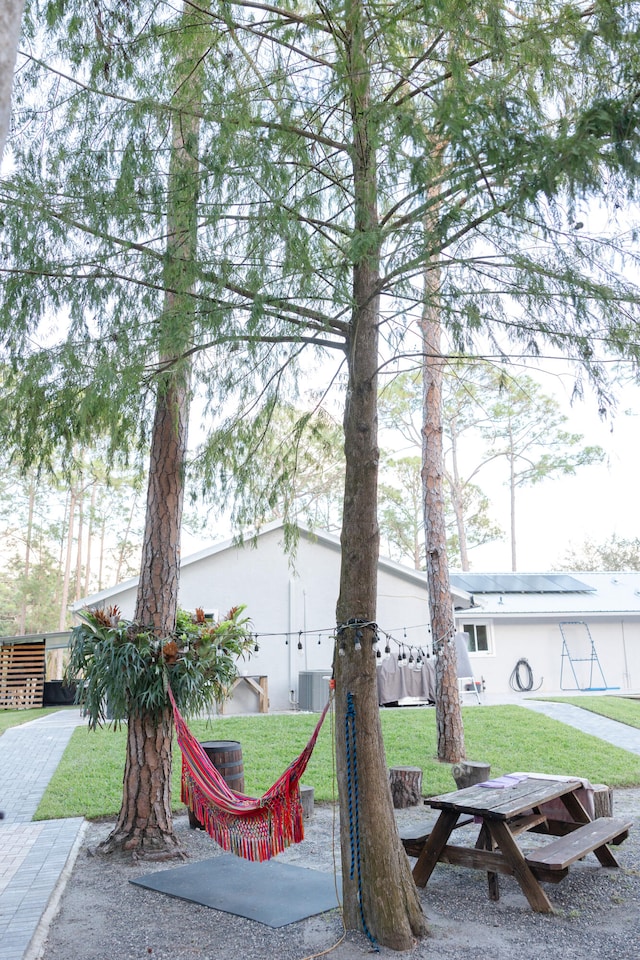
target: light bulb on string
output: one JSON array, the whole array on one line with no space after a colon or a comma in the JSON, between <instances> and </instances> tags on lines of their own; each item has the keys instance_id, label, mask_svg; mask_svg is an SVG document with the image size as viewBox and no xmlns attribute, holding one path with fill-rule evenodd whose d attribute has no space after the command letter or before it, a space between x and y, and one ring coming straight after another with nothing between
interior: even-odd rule
<instances>
[{"instance_id":1,"label":"light bulb on string","mask_svg":"<svg viewBox=\"0 0 640 960\"><path fill-rule=\"evenodd\" d=\"M299 632L299 637L297 647L300 652L303 648L302 639L301 640L302 635L302 631Z\"/></svg>"}]
</instances>

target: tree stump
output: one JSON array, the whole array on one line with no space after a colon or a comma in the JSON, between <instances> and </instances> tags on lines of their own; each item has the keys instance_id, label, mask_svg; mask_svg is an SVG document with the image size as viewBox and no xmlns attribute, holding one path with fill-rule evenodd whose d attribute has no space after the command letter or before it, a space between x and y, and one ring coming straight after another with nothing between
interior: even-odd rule
<instances>
[{"instance_id":1,"label":"tree stump","mask_svg":"<svg viewBox=\"0 0 640 960\"><path fill-rule=\"evenodd\" d=\"M594 819L602 817L613 817L613 789L604 784L593 784L594 814Z\"/></svg>"},{"instance_id":2,"label":"tree stump","mask_svg":"<svg viewBox=\"0 0 640 960\"><path fill-rule=\"evenodd\" d=\"M416 805L422 801L422 768L410 766L397 766L389 769L389 777L394 809L402 809Z\"/></svg>"},{"instance_id":3,"label":"tree stump","mask_svg":"<svg viewBox=\"0 0 640 960\"><path fill-rule=\"evenodd\" d=\"M309 819L313 816L314 808L314 787L300 784L300 795L304 819Z\"/></svg>"},{"instance_id":4,"label":"tree stump","mask_svg":"<svg viewBox=\"0 0 640 960\"><path fill-rule=\"evenodd\" d=\"M462 789L484 781L490 779L490 765L486 763L464 760L453 765L451 769L452 775L456 783L457 789Z\"/></svg>"}]
</instances>

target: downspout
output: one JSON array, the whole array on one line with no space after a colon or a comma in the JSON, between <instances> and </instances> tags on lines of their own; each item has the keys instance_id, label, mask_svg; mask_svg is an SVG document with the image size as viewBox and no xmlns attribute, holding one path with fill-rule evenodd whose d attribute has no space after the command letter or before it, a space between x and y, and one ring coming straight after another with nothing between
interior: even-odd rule
<instances>
[{"instance_id":1,"label":"downspout","mask_svg":"<svg viewBox=\"0 0 640 960\"><path fill-rule=\"evenodd\" d=\"M288 635L287 639L288 653L288 679L289 701L292 708L298 709L298 698L296 690L293 686L293 641L295 606L295 593L293 580L290 577L288 586L289 590L288 619Z\"/></svg>"},{"instance_id":2,"label":"downspout","mask_svg":"<svg viewBox=\"0 0 640 960\"><path fill-rule=\"evenodd\" d=\"M625 632L624 621L621 621L621 627L622 643L624 667L623 676L626 690L631 688L631 680L628 663Z\"/></svg>"}]
</instances>

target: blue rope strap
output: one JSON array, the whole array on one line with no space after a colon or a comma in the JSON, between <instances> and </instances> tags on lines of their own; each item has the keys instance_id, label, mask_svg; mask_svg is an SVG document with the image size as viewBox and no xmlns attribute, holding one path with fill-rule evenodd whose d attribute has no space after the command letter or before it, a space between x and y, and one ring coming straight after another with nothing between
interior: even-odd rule
<instances>
[{"instance_id":1,"label":"blue rope strap","mask_svg":"<svg viewBox=\"0 0 640 960\"><path fill-rule=\"evenodd\" d=\"M347 697L347 706L345 718L346 764L349 829L351 856L350 879L357 878L358 903L362 927L367 937L377 952L379 952L377 941L366 924L363 907L360 850L359 806L359 790L357 765L355 708L352 693L348 692Z\"/></svg>"}]
</instances>

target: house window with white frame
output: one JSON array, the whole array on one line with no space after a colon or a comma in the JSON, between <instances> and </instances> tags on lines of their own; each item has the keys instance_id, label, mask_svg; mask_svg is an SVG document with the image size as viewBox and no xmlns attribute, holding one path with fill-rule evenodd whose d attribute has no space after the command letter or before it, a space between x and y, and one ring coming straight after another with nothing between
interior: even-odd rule
<instances>
[{"instance_id":1,"label":"house window with white frame","mask_svg":"<svg viewBox=\"0 0 640 960\"><path fill-rule=\"evenodd\" d=\"M470 654L491 654L490 632L488 624L470 623L464 623L461 628L467 636L467 641L468 649Z\"/></svg>"}]
</instances>

